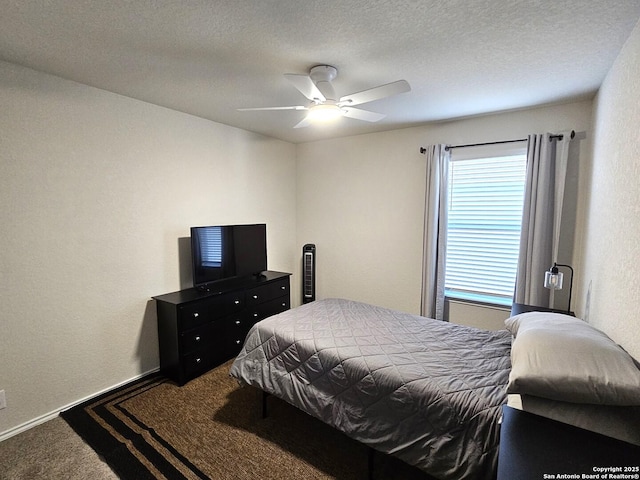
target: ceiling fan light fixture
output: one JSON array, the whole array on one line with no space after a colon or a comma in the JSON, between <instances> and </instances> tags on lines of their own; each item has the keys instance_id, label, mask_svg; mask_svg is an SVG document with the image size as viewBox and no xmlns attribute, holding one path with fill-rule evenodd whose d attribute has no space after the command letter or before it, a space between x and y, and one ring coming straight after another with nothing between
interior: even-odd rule
<instances>
[{"instance_id":1,"label":"ceiling fan light fixture","mask_svg":"<svg viewBox=\"0 0 640 480\"><path fill-rule=\"evenodd\" d=\"M406 80L400 80L344 96L338 98L331 83L337 77L337 68L327 65L317 65L310 69L308 75L293 74L289 73L284 75L287 80L306 98L311 101L308 105L243 108L237 110L244 111L297 110L307 110L307 115L292 128L305 128L314 123L329 123L343 116L350 119L371 122L377 122L384 118L384 114L361 109L354 106L411 91L410 86Z\"/></svg>"},{"instance_id":2,"label":"ceiling fan light fixture","mask_svg":"<svg viewBox=\"0 0 640 480\"><path fill-rule=\"evenodd\" d=\"M314 122L331 122L344 115L344 113L341 108L337 105L333 104L318 104L310 107L307 115L307 119Z\"/></svg>"}]
</instances>

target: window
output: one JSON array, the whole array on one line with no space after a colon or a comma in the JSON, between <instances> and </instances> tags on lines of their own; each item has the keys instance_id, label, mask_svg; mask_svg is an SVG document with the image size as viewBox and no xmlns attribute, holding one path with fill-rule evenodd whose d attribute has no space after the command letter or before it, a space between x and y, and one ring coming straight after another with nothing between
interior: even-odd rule
<instances>
[{"instance_id":1,"label":"window","mask_svg":"<svg viewBox=\"0 0 640 480\"><path fill-rule=\"evenodd\" d=\"M478 156L478 151L459 154L452 152L449 175L449 200L445 286L446 297L480 301L493 304L512 305L518 259L526 170L526 147L502 145L501 152L496 153L496 146L491 147L492 156Z\"/></svg>"}]
</instances>

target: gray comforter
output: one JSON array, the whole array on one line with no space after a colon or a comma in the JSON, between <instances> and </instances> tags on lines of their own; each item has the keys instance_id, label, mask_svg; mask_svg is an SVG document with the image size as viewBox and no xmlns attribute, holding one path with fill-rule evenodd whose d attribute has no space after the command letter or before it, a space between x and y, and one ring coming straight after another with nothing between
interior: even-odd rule
<instances>
[{"instance_id":1,"label":"gray comforter","mask_svg":"<svg viewBox=\"0 0 640 480\"><path fill-rule=\"evenodd\" d=\"M491 332L435 320L344 299L327 299L310 303L263 320L253 327L229 373L241 382L257 387L286 401L374 449L393 455L440 479L489 479L495 475L498 451L500 406L506 402L506 387L510 366L511 335L506 331Z\"/></svg>"}]
</instances>

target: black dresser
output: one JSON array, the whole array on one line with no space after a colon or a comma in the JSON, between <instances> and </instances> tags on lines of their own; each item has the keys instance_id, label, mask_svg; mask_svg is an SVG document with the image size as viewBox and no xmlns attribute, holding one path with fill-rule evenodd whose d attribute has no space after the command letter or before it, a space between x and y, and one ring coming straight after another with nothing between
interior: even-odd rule
<instances>
[{"instance_id":1,"label":"black dresser","mask_svg":"<svg viewBox=\"0 0 640 480\"><path fill-rule=\"evenodd\" d=\"M157 308L160 363L160 370L166 376L181 385L235 356L240 351L247 333L256 322L290 308L290 273L267 271L260 277L251 277L226 281L215 285L215 291L203 292L192 288L154 297Z\"/></svg>"}]
</instances>

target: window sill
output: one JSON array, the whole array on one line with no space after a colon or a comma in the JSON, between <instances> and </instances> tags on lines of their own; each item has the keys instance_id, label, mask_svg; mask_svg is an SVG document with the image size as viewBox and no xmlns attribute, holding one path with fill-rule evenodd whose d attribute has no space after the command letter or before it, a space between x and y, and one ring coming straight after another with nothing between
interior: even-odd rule
<instances>
[{"instance_id":1,"label":"window sill","mask_svg":"<svg viewBox=\"0 0 640 480\"><path fill-rule=\"evenodd\" d=\"M506 298L483 294L476 294L467 292L449 291L445 291L445 299L450 300L461 301L466 303L470 303L510 310L513 302L512 298Z\"/></svg>"}]
</instances>

